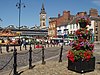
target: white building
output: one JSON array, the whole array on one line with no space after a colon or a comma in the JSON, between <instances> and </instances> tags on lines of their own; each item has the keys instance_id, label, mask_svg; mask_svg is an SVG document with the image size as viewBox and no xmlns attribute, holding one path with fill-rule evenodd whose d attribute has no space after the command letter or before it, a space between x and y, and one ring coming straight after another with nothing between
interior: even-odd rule
<instances>
[{"instance_id":1,"label":"white building","mask_svg":"<svg viewBox=\"0 0 100 75\"><path fill-rule=\"evenodd\" d=\"M74 34L75 31L80 28L79 23L78 25L76 24L70 24L66 23L68 24L57 26L57 36L63 38L65 36L63 35ZM92 19L90 27L88 24L88 30L92 30L94 34L94 27L95 21L93 20Z\"/></svg>"}]
</instances>

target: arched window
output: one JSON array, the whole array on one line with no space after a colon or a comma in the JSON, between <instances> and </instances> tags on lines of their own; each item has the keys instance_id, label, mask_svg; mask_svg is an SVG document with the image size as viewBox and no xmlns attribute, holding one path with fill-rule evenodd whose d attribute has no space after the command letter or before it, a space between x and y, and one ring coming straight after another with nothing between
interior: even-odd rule
<instances>
[{"instance_id":1,"label":"arched window","mask_svg":"<svg viewBox=\"0 0 100 75\"><path fill-rule=\"evenodd\" d=\"M45 26L45 22L43 22L43 26Z\"/></svg>"}]
</instances>

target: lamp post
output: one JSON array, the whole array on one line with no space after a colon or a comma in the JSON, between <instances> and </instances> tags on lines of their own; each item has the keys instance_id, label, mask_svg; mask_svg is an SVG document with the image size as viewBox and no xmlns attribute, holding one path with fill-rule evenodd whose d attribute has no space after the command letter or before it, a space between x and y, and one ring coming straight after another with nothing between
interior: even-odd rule
<instances>
[{"instance_id":1,"label":"lamp post","mask_svg":"<svg viewBox=\"0 0 100 75\"><path fill-rule=\"evenodd\" d=\"M21 0L19 0L19 1L16 5L16 6L19 10L19 32L20 30L20 21L21 13L21 9L22 7L25 8L25 4L21 2ZM19 34L20 46L20 51L21 49L21 43L20 36Z\"/></svg>"},{"instance_id":2,"label":"lamp post","mask_svg":"<svg viewBox=\"0 0 100 75\"><path fill-rule=\"evenodd\" d=\"M1 23L2 21L2 19L0 18Z\"/></svg>"},{"instance_id":3,"label":"lamp post","mask_svg":"<svg viewBox=\"0 0 100 75\"><path fill-rule=\"evenodd\" d=\"M19 10L19 31L20 29L20 22L21 12L21 8L24 7L25 9L25 4L21 2L21 0L19 0L19 1L16 5L16 6Z\"/></svg>"}]
</instances>

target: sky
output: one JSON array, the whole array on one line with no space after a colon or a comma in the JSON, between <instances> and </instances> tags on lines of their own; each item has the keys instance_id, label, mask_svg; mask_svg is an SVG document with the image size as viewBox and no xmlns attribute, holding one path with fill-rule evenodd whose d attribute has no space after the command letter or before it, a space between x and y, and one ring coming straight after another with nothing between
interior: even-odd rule
<instances>
[{"instance_id":1,"label":"sky","mask_svg":"<svg viewBox=\"0 0 100 75\"><path fill-rule=\"evenodd\" d=\"M47 19L46 26L48 26L48 18L51 17L57 17L59 12L62 16L62 14L64 10L69 11L70 11L71 15L76 15L78 11L79 12L82 12L87 11L85 12L89 13L89 10L92 8L94 8L98 10L99 16L100 14L100 0L21 0L22 2L21 14L20 18L20 22L21 26L26 25L24 26L33 27L35 25L40 26L40 21L39 17L42 5L43 2L44 4L45 10L47 14ZM18 26L19 22L19 18L18 15L19 15L18 11L19 11L17 7L16 8L16 4L20 1L18 0L0 0L0 25L2 27L6 27L10 25L13 25ZM27 6L24 9L23 5Z\"/></svg>"}]
</instances>

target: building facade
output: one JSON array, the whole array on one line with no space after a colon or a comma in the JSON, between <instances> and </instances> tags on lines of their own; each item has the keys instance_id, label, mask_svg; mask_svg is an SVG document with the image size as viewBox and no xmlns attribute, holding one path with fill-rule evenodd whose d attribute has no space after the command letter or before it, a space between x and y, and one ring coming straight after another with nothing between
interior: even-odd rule
<instances>
[{"instance_id":1,"label":"building facade","mask_svg":"<svg viewBox=\"0 0 100 75\"><path fill-rule=\"evenodd\" d=\"M56 33L57 29L57 21L56 17L54 18L49 18L49 26L48 31L49 39L56 38L57 36L57 31Z\"/></svg>"},{"instance_id":2,"label":"building facade","mask_svg":"<svg viewBox=\"0 0 100 75\"><path fill-rule=\"evenodd\" d=\"M79 25L76 24L76 19L81 16L87 16L89 19L90 17L91 25L88 26L88 30L91 30L94 36L94 40L96 41L100 41L100 15L99 17L97 9L90 8L92 9L89 10L89 14L86 13L88 12L79 12L75 15L70 15L70 11L63 11L63 15L61 17L59 13L58 17L56 19L56 28L58 29L54 29L57 31L54 33L58 33L53 35L55 36L56 34L58 38L59 37L64 38L66 34L67 35L74 35L74 32L78 29L80 28ZM49 27L51 24L51 22L53 26L54 22L50 21L49 22ZM51 28L50 26L49 29ZM50 32L49 30L48 33ZM53 29L52 30L53 32Z\"/></svg>"},{"instance_id":3,"label":"building facade","mask_svg":"<svg viewBox=\"0 0 100 75\"><path fill-rule=\"evenodd\" d=\"M48 30L44 30L37 28L30 27L32 28L30 28L26 26L21 26L20 31L19 28L17 28L13 25L8 25L10 26L0 29L0 31L4 30L8 29L6 30L11 30L12 32L16 32L20 33L20 36L33 37L35 39L39 39L37 38L42 39L48 35Z\"/></svg>"},{"instance_id":4,"label":"building facade","mask_svg":"<svg viewBox=\"0 0 100 75\"><path fill-rule=\"evenodd\" d=\"M94 26L90 28L93 29L94 37L95 41L100 41L100 15L99 17L97 9L95 9L91 8L89 12L89 14L91 21L91 25L92 25Z\"/></svg>"},{"instance_id":5,"label":"building facade","mask_svg":"<svg viewBox=\"0 0 100 75\"><path fill-rule=\"evenodd\" d=\"M70 19L70 11L63 11L63 14L62 15L58 14L58 17L53 17L55 18L51 17L49 19L49 25L48 32L49 38L62 37L63 34L61 30L62 28L63 27L59 28L57 28L63 25L64 27L64 24L68 23ZM67 30L66 28L65 31ZM61 33L61 34L60 35L60 33Z\"/></svg>"}]
</instances>

